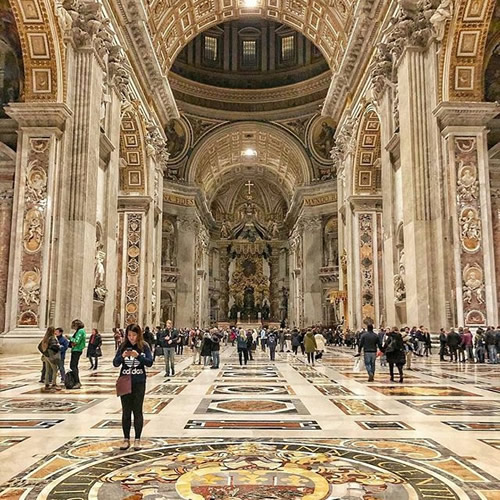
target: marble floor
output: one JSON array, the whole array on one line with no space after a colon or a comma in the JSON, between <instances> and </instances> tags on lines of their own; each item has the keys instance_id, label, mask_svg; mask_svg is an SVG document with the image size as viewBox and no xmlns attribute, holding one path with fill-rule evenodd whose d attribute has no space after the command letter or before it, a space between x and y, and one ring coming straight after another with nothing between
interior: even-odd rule
<instances>
[{"instance_id":1,"label":"marble floor","mask_svg":"<svg viewBox=\"0 0 500 500\"><path fill-rule=\"evenodd\" d=\"M111 366L111 350L105 352L97 372L88 371L86 359L81 362L83 389L43 395L39 382L39 356L15 358L0 355L0 499L128 499L252 500L417 499L473 499L500 500L500 366L440 363L436 357L415 360L403 385L390 383L386 369L378 367L374 383L367 383L365 374L353 372L352 350L330 349L314 368L305 364L303 357L279 353L275 363L259 350L247 367L240 368L234 347L224 347L219 371L192 365L189 354L178 357L176 377L164 378L161 357L150 371L145 404L144 450L120 452L120 401L113 393L117 370Z\"/></svg>"}]
</instances>

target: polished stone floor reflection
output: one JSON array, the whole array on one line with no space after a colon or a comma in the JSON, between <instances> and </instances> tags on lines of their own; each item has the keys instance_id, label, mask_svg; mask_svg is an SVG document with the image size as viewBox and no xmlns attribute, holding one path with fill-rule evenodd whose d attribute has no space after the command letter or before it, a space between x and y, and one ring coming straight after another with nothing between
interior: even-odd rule
<instances>
[{"instance_id":1,"label":"polished stone floor reflection","mask_svg":"<svg viewBox=\"0 0 500 500\"><path fill-rule=\"evenodd\" d=\"M43 395L37 382L39 366L37 355L20 359L3 358L0 404L0 500L42 499L215 500L247 500L422 499L500 499L500 419L499 371L496 366L441 364L435 359L417 359L404 385L390 383L387 371L379 368L374 383L368 383L364 374L353 372L352 350L331 349L314 368L305 364L302 357L279 353L274 364L259 350L247 367L239 367L234 347L224 348L219 371L191 365L189 353L179 357L176 377L163 378L161 357L150 374L145 402L144 450L120 452L120 403L112 391L117 372L111 365L111 351L106 352L98 372L89 372L82 358L83 389Z\"/></svg>"}]
</instances>

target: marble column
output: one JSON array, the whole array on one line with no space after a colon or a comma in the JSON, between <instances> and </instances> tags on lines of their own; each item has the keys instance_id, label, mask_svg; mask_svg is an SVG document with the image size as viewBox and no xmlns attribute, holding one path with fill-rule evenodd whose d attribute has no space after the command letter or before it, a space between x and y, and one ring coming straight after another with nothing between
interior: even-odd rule
<instances>
[{"instance_id":1,"label":"marble column","mask_svg":"<svg viewBox=\"0 0 500 500\"><path fill-rule=\"evenodd\" d=\"M303 282L303 246L302 229L299 224L296 224L289 239L289 246L290 250L289 257L290 286L289 307L289 326L299 328L304 327L304 305Z\"/></svg>"},{"instance_id":2,"label":"marble column","mask_svg":"<svg viewBox=\"0 0 500 500\"><path fill-rule=\"evenodd\" d=\"M403 189L402 197L404 246L406 264L406 300L407 320L410 325L425 325L436 331L446 323L445 269L443 265L443 258L439 257L444 236L441 224L443 217L441 203L443 193L439 178L438 130L431 113L437 98L437 62L435 46L431 43L430 47L410 46L405 47L398 61L397 74L399 101L400 131L400 150L402 185Z\"/></svg>"},{"instance_id":3,"label":"marble column","mask_svg":"<svg viewBox=\"0 0 500 500\"><path fill-rule=\"evenodd\" d=\"M352 305L352 320L350 324L352 328L358 329L368 324L372 324L376 327L380 327L381 309L381 300L380 275L383 271L380 267L381 263L380 254L381 250L379 242L381 235L381 217L382 201L380 196L364 195L360 196L352 196L349 200L352 212L352 234L351 269L353 274L349 300Z\"/></svg>"},{"instance_id":4,"label":"marble column","mask_svg":"<svg viewBox=\"0 0 500 500\"><path fill-rule=\"evenodd\" d=\"M320 269L322 266L322 248L323 244L322 229L322 218L318 215L305 215L301 221L303 225L303 293L304 325L308 326L321 323L322 319L322 285L319 276Z\"/></svg>"},{"instance_id":5,"label":"marble column","mask_svg":"<svg viewBox=\"0 0 500 500\"><path fill-rule=\"evenodd\" d=\"M73 119L71 125L71 136L67 152L67 165L64 169L63 212L66 222L61 236L60 255L62 268L66 275L65 286L59 287L56 301L62 308L59 319L69 321L75 318L81 319L86 326L91 325L93 317L93 307L94 273L88 271L94 269L96 228L97 185L99 162L100 124L100 110L104 70L103 63L94 46L94 39L89 36L72 39L67 52L68 81L73 82L68 88L68 101L73 113Z\"/></svg>"},{"instance_id":6,"label":"marble column","mask_svg":"<svg viewBox=\"0 0 500 500\"><path fill-rule=\"evenodd\" d=\"M177 225L178 239L177 243L178 265L177 296L176 313L176 326L179 328L195 326L195 308L194 303L196 287L195 246L196 237L201 223L194 211L177 216Z\"/></svg>"},{"instance_id":7,"label":"marble column","mask_svg":"<svg viewBox=\"0 0 500 500\"><path fill-rule=\"evenodd\" d=\"M435 114L442 128L449 193L448 208L452 223L449 252L452 257L456 302L455 307L458 326L485 326L498 324L498 310L494 246L488 148L486 123L500 112L500 105L496 103L462 103L442 102L435 110Z\"/></svg>"},{"instance_id":8,"label":"marble column","mask_svg":"<svg viewBox=\"0 0 500 500\"><path fill-rule=\"evenodd\" d=\"M2 189L0 192L0 332L4 332L6 323L6 310L5 308L7 297L9 266L9 254L11 234L12 218L13 189Z\"/></svg>"},{"instance_id":9,"label":"marble column","mask_svg":"<svg viewBox=\"0 0 500 500\"><path fill-rule=\"evenodd\" d=\"M147 279L147 258L148 236L147 218L151 205L151 198L147 196L132 196L128 195L119 197L118 203L121 227L120 231L121 239L119 248L121 252L119 264L121 286L120 305L120 313L121 325L125 326L132 323L142 324L147 313L149 295L145 292L149 286Z\"/></svg>"},{"instance_id":10,"label":"marble column","mask_svg":"<svg viewBox=\"0 0 500 500\"><path fill-rule=\"evenodd\" d=\"M18 345L12 347L21 350L23 343L30 344L43 333L48 325L50 305L54 299L51 293L51 281L60 279L57 273L53 255L56 236L54 216L59 204L57 189L62 162L61 153L61 141L65 124L71 113L64 104L15 103L8 106L6 110L9 115L16 120L19 126L12 220L11 242L10 247L6 327L7 335L3 340L7 343L12 338Z\"/></svg>"}]
</instances>

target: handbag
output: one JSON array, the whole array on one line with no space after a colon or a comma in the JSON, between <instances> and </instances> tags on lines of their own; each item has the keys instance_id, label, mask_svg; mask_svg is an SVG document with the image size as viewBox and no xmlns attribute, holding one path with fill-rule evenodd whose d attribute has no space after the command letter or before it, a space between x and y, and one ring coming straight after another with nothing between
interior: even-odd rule
<instances>
[{"instance_id":1,"label":"handbag","mask_svg":"<svg viewBox=\"0 0 500 500\"><path fill-rule=\"evenodd\" d=\"M154 353L155 357L162 356L163 356L163 348L161 346L157 345L155 347Z\"/></svg>"},{"instance_id":2,"label":"handbag","mask_svg":"<svg viewBox=\"0 0 500 500\"><path fill-rule=\"evenodd\" d=\"M133 393L132 392L132 382L131 375L120 375L117 380L116 383L116 392L117 396L121 396L129 394Z\"/></svg>"},{"instance_id":3,"label":"handbag","mask_svg":"<svg viewBox=\"0 0 500 500\"><path fill-rule=\"evenodd\" d=\"M100 346L99 346L95 348L97 349L96 350L95 353L96 357L102 357L102 350Z\"/></svg>"}]
</instances>

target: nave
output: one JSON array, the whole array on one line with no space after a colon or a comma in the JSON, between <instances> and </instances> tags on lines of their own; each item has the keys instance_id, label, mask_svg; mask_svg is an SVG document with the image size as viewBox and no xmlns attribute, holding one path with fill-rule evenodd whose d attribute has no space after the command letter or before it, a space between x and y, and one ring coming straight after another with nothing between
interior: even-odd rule
<instances>
[{"instance_id":1,"label":"nave","mask_svg":"<svg viewBox=\"0 0 500 500\"><path fill-rule=\"evenodd\" d=\"M496 365L441 364L433 357L415 361L413 371L405 373L405 385L390 384L387 369L378 365L374 383L367 384L365 373L353 372L353 351L343 348L329 348L322 361L313 367L305 364L302 357L280 352L274 364L259 348L247 366L240 367L235 349L229 345L222 350L220 370L211 370L193 364L189 350L179 357L176 377L164 378L162 358L158 358L148 375L142 450L121 452L120 403L114 393L117 371L110 363L111 350L105 352L99 370L90 372L82 361L82 389L45 395L37 383L40 364L37 356L2 359L0 410L1 499L197 499L367 499L464 498L493 500L500 498L500 441L500 390Z\"/></svg>"}]
</instances>

